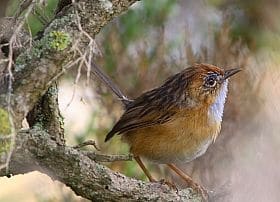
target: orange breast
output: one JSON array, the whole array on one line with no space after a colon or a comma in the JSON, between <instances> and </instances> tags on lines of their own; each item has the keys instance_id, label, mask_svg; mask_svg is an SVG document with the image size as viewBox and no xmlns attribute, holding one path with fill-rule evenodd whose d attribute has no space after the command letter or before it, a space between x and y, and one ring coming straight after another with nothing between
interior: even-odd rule
<instances>
[{"instance_id":1,"label":"orange breast","mask_svg":"<svg viewBox=\"0 0 280 202\"><path fill-rule=\"evenodd\" d=\"M208 112L201 109L196 111L192 110L191 112L186 110L183 112L178 113L174 119L164 124L154 126L129 132L124 134L123 138L131 147L131 153L148 159L158 163L182 163L191 161L204 153L208 147L215 139L220 131L221 122L217 122L209 121Z\"/></svg>"}]
</instances>

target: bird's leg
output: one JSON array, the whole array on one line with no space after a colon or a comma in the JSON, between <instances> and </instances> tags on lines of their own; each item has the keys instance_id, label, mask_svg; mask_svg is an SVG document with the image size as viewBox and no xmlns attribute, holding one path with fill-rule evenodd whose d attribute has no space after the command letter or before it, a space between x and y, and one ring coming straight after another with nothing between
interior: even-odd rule
<instances>
[{"instance_id":1,"label":"bird's leg","mask_svg":"<svg viewBox=\"0 0 280 202\"><path fill-rule=\"evenodd\" d=\"M134 156L134 158L141 168L145 174L148 178L150 182L157 182L151 175L149 171L146 168L139 156ZM170 182L167 180L163 180L165 179L159 181L160 183L168 185L169 187L177 190L177 188L174 183Z\"/></svg>"},{"instance_id":2,"label":"bird's leg","mask_svg":"<svg viewBox=\"0 0 280 202\"><path fill-rule=\"evenodd\" d=\"M170 169L171 169L182 178L187 182L189 186L190 186L195 190L200 192L205 200L207 200L208 196L207 191L206 189L195 182L194 183L193 179L183 172L183 171L173 164L167 164Z\"/></svg>"},{"instance_id":3,"label":"bird's leg","mask_svg":"<svg viewBox=\"0 0 280 202\"><path fill-rule=\"evenodd\" d=\"M156 180L152 177L150 173L146 168L139 156L134 156L134 158L145 174L148 178L150 182L155 182Z\"/></svg>"}]
</instances>

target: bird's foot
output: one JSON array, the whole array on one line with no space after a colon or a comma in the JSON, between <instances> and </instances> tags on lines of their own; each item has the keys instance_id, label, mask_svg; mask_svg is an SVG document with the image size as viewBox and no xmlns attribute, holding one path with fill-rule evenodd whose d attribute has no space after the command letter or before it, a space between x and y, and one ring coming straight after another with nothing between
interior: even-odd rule
<instances>
[{"instance_id":1,"label":"bird's foot","mask_svg":"<svg viewBox=\"0 0 280 202\"><path fill-rule=\"evenodd\" d=\"M170 168L182 178L192 189L202 195L202 196L204 200L204 201L208 201L208 197L209 198L207 190L202 186L195 182L194 182L192 178L183 172L183 171L173 164L167 164L169 167Z\"/></svg>"},{"instance_id":2,"label":"bird's foot","mask_svg":"<svg viewBox=\"0 0 280 202\"><path fill-rule=\"evenodd\" d=\"M176 190L178 193L178 189L176 185L174 185L176 184L170 181L165 179L161 179L159 182L162 184L166 185L172 189Z\"/></svg>"},{"instance_id":3,"label":"bird's foot","mask_svg":"<svg viewBox=\"0 0 280 202\"><path fill-rule=\"evenodd\" d=\"M194 182L190 183L191 182L188 182L190 187L197 192L202 195L204 201L208 201L209 199L209 197L207 189L206 189L202 186Z\"/></svg>"}]
</instances>

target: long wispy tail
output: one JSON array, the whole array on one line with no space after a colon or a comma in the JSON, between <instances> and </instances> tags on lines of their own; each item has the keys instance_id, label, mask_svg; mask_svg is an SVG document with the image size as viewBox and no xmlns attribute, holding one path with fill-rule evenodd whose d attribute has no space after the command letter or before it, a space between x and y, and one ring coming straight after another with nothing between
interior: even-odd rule
<instances>
[{"instance_id":1,"label":"long wispy tail","mask_svg":"<svg viewBox=\"0 0 280 202\"><path fill-rule=\"evenodd\" d=\"M119 99L121 101L125 108L129 107L127 106L134 100L130 100L127 96L125 96L117 85L113 82L111 78L102 71L94 61L92 61L91 64L92 66L91 71L91 75L93 75L100 79Z\"/></svg>"}]
</instances>

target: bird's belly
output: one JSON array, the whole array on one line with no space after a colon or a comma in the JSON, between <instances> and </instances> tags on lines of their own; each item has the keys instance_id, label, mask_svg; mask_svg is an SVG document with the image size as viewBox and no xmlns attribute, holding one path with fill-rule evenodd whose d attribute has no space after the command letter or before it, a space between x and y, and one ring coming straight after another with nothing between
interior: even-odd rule
<instances>
[{"instance_id":1,"label":"bird's belly","mask_svg":"<svg viewBox=\"0 0 280 202\"><path fill-rule=\"evenodd\" d=\"M182 153L173 154L173 157L170 158L170 161L173 163L186 163L191 161L199 157L205 153L210 145L213 141L214 140L209 138L203 141L199 144L198 144L196 148L195 148L190 151L186 146L186 149L181 152Z\"/></svg>"},{"instance_id":2,"label":"bird's belly","mask_svg":"<svg viewBox=\"0 0 280 202\"><path fill-rule=\"evenodd\" d=\"M210 145L213 141L212 137L207 139L201 140L195 140L193 139L189 141L179 140L179 142L173 141L172 140L164 142L165 141L158 141L158 143L154 145L151 145L150 148L143 150L139 149L142 151L140 155L148 159L149 160L159 164L174 163L178 164L185 163L189 162L197 158L205 153Z\"/></svg>"},{"instance_id":3,"label":"bird's belly","mask_svg":"<svg viewBox=\"0 0 280 202\"><path fill-rule=\"evenodd\" d=\"M219 131L220 125L217 124L205 127L205 123L202 127L193 127L189 125L185 125L181 123L173 123L165 126L155 127L148 128L124 135L124 139L131 147L131 152L135 155L144 157L148 159L157 163L185 163L191 161L205 153L210 144L212 143L216 136Z\"/></svg>"}]
</instances>

